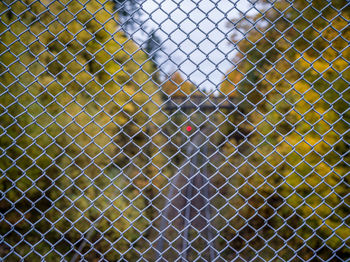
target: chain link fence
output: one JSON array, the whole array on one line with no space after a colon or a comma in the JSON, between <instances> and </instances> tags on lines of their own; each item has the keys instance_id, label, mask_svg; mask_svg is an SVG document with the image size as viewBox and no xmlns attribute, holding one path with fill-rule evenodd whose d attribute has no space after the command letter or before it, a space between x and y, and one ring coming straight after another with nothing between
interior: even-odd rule
<instances>
[{"instance_id":1,"label":"chain link fence","mask_svg":"<svg viewBox=\"0 0 350 262\"><path fill-rule=\"evenodd\" d=\"M5 0L0 3L0 108L1 137L0 255L3 261L319 261L347 261L350 256L350 199L349 194L350 100L349 31L350 5L346 0L247 1L173 0L41 0Z\"/></svg>"}]
</instances>

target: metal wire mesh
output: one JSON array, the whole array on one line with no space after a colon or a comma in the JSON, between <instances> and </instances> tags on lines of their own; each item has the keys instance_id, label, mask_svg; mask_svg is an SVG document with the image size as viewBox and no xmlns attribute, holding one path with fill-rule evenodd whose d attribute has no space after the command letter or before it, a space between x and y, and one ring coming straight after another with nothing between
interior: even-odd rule
<instances>
[{"instance_id":1,"label":"metal wire mesh","mask_svg":"<svg viewBox=\"0 0 350 262\"><path fill-rule=\"evenodd\" d=\"M347 0L248 1L172 0L146 1L68 0L5 0L0 3L0 61L1 141L0 255L3 261L285 261L345 261L350 257L349 174L350 33L349 29L350 5Z\"/></svg>"}]
</instances>

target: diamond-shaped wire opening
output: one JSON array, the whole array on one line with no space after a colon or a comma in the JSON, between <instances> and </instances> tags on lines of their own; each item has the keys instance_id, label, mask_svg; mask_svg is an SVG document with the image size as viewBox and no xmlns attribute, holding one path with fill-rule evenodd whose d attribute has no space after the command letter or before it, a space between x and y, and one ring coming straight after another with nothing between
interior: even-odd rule
<instances>
[{"instance_id":1,"label":"diamond-shaped wire opening","mask_svg":"<svg viewBox=\"0 0 350 262\"><path fill-rule=\"evenodd\" d=\"M159 2L128 0L118 2L105 0L53 1L29 1L1 1L0 6L0 123L1 168L0 227L3 243L0 254L2 260L38 260L177 261L234 261L346 260L349 255L348 191L349 181L349 64L348 1L276 1L272 2L249 0L236 2L201 0L197 3L165 0Z\"/></svg>"}]
</instances>

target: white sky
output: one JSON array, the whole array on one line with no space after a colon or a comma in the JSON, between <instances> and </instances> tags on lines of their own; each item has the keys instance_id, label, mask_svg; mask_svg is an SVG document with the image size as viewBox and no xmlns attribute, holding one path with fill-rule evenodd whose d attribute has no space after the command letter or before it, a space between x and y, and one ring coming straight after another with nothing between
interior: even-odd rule
<instances>
[{"instance_id":1,"label":"white sky","mask_svg":"<svg viewBox=\"0 0 350 262\"><path fill-rule=\"evenodd\" d=\"M226 72L232 68L232 59L235 53L234 47L230 40L230 29L227 25L232 18L241 16L240 12L246 12L250 5L246 0L219 0L215 1L205 0L145 0L141 6L145 13L146 27L156 29L159 37L164 41L162 45L163 50L166 54L165 60L166 62L162 69L168 72L179 68L185 78L190 80L202 89L212 90L218 87L222 81ZM133 36L138 35L137 31Z\"/></svg>"}]
</instances>

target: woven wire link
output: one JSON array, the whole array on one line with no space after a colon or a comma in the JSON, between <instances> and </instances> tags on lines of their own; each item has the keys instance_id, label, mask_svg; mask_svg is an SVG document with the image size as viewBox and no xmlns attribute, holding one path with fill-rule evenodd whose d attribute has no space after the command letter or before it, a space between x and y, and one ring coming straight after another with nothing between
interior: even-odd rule
<instances>
[{"instance_id":1,"label":"woven wire link","mask_svg":"<svg viewBox=\"0 0 350 262\"><path fill-rule=\"evenodd\" d=\"M349 194L350 100L349 32L350 4L345 0L212 1L208 0L189 1L165 0L154 1L60 0L5 0L0 3L0 99L1 143L0 254L3 261L298 261L344 261L350 258Z\"/></svg>"}]
</instances>

